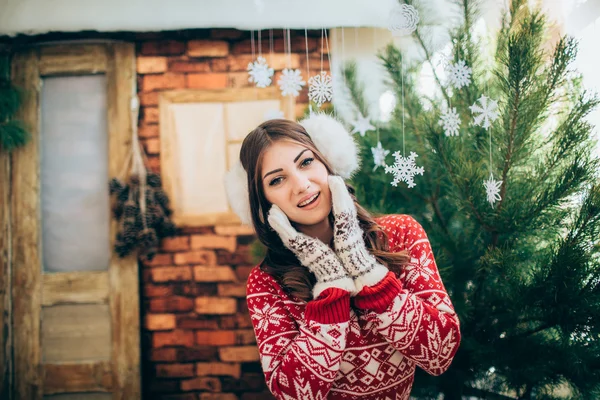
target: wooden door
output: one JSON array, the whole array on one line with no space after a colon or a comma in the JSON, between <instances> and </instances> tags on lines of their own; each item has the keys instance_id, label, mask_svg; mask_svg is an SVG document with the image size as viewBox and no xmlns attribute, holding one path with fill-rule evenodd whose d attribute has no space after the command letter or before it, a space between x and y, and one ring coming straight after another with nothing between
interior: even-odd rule
<instances>
[{"instance_id":1,"label":"wooden door","mask_svg":"<svg viewBox=\"0 0 600 400\"><path fill-rule=\"evenodd\" d=\"M43 46L20 51L13 58L12 70L15 84L23 88L25 97L20 115L32 136L31 142L12 154L2 170L8 182L10 206L1 208L0 220L9 222L10 240L1 241L0 245L10 246L8 265L11 286L13 395L14 399L140 399L140 350L138 268L135 256L120 260L112 250L116 226L110 215L108 194L76 197L94 185L108 185L109 178L119 174L130 151L132 128L130 102L135 90L135 52L133 43L110 43L106 44L67 44L56 46ZM71 220L64 217L71 200L80 213L74 212ZM93 140L84 128L77 134L77 123L96 129ZM96 229L88 229L87 218L95 218ZM95 89L94 95L85 95L90 86ZM106 114L97 122L99 110ZM61 110L64 101L69 111ZM92 169L105 163L105 168ZM91 203L87 209L84 200Z\"/></svg>"}]
</instances>

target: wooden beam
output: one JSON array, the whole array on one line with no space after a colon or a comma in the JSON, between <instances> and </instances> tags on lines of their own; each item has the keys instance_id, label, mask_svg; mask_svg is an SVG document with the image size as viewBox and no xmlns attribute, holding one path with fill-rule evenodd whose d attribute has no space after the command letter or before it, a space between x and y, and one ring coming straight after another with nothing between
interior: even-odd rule
<instances>
[{"instance_id":1,"label":"wooden beam","mask_svg":"<svg viewBox=\"0 0 600 400\"><path fill-rule=\"evenodd\" d=\"M11 233L10 228L10 156L5 152L0 152L0 398L10 400L13 398L10 378L12 366L12 343L11 304L11 250L10 237Z\"/></svg>"},{"instance_id":2,"label":"wooden beam","mask_svg":"<svg viewBox=\"0 0 600 400\"><path fill-rule=\"evenodd\" d=\"M106 303L108 300L109 289L108 278L108 272L76 272L45 274L43 275L42 296L42 306L49 306L57 304L75 303L79 304L90 303Z\"/></svg>"},{"instance_id":3,"label":"wooden beam","mask_svg":"<svg viewBox=\"0 0 600 400\"><path fill-rule=\"evenodd\" d=\"M60 393L85 392L110 392L112 389L112 378L110 362L102 361L101 362L69 364L45 364L43 367L43 377L44 392L46 395Z\"/></svg>"},{"instance_id":4,"label":"wooden beam","mask_svg":"<svg viewBox=\"0 0 600 400\"><path fill-rule=\"evenodd\" d=\"M55 46L40 47L39 71L41 76L56 75L90 74L101 73L105 72L107 68L107 55L104 45L84 45L67 44Z\"/></svg>"},{"instance_id":5,"label":"wooden beam","mask_svg":"<svg viewBox=\"0 0 600 400\"><path fill-rule=\"evenodd\" d=\"M135 255L121 259L113 252L109 268L110 304L112 319L112 337L113 345L112 356L113 388L113 400L124 400L141 398L140 367L140 334L138 263ZM132 128L131 121L130 104L136 83L136 64L134 43L116 43L108 46L110 55L107 70L108 91L109 151L109 175L114 178L121 171L131 147ZM117 227L116 221L111 221L111 249L114 244Z\"/></svg>"},{"instance_id":6,"label":"wooden beam","mask_svg":"<svg viewBox=\"0 0 600 400\"><path fill-rule=\"evenodd\" d=\"M39 246L40 239L40 185L39 162L40 132L38 116L40 104L40 82L37 50L32 49L16 54L13 59L12 70L14 84L24 90L24 98L17 118L23 121L31 136L31 140L25 147L17 149L11 154L11 220L16 222L11 225L12 257L12 282L14 363L15 398L37 400L42 399L42 386L40 340L41 266Z\"/></svg>"}]
</instances>

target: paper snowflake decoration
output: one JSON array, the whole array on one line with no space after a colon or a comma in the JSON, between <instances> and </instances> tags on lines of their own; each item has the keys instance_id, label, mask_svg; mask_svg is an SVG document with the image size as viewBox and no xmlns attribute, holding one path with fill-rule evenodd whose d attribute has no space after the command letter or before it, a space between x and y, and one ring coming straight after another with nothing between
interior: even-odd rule
<instances>
[{"instance_id":1,"label":"paper snowflake decoration","mask_svg":"<svg viewBox=\"0 0 600 400\"><path fill-rule=\"evenodd\" d=\"M403 36L412 34L416 29L419 22L419 15L417 10L413 5L401 4L393 8L390 14L388 25L388 29L392 32L393 36Z\"/></svg>"},{"instance_id":2,"label":"paper snowflake decoration","mask_svg":"<svg viewBox=\"0 0 600 400\"><path fill-rule=\"evenodd\" d=\"M474 115L475 113L479 114L474 117L474 124L482 127L486 129L490 127L492 122L496 120L499 116L497 110L498 106L497 102L483 95L469 108ZM477 105L478 101L481 105Z\"/></svg>"},{"instance_id":3,"label":"paper snowflake decoration","mask_svg":"<svg viewBox=\"0 0 600 400\"><path fill-rule=\"evenodd\" d=\"M396 162L390 166L385 166L385 173L391 173L395 176L391 184L393 186L397 186L400 181L406 182L409 188L416 186L413 179L415 175L423 175L424 171L424 167L417 167L415 163L415 158L419 156L414 152L410 153L409 157L403 157L398 150L393 153Z\"/></svg>"},{"instance_id":4,"label":"paper snowflake decoration","mask_svg":"<svg viewBox=\"0 0 600 400\"><path fill-rule=\"evenodd\" d=\"M487 201L493 206L496 201L500 201L501 197L499 193L500 192L500 188L503 182L495 180L491 172L488 180L484 181L484 186L486 190L487 197Z\"/></svg>"},{"instance_id":5,"label":"paper snowflake decoration","mask_svg":"<svg viewBox=\"0 0 600 400\"><path fill-rule=\"evenodd\" d=\"M256 84L256 87L263 88L269 86L272 82L271 78L274 73L274 69L269 67L264 57L258 57L255 62L250 62L247 68L249 75L249 82Z\"/></svg>"},{"instance_id":6,"label":"paper snowflake decoration","mask_svg":"<svg viewBox=\"0 0 600 400\"><path fill-rule=\"evenodd\" d=\"M460 60L455 64L451 64L447 67L449 75L449 80L451 85L458 89L459 89L470 84L471 78L472 69L468 66L466 64L464 60Z\"/></svg>"},{"instance_id":7,"label":"paper snowflake decoration","mask_svg":"<svg viewBox=\"0 0 600 400\"><path fill-rule=\"evenodd\" d=\"M282 71L282 77L277 81L283 96L290 95L296 98L304 85L305 86L306 82L302 80L301 71L298 69L289 69L287 68Z\"/></svg>"},{"instance_id":8,"label":"paper snowflake decoration","mask_svg":"<svg viewBox=\"0 0 600 400\"><path fill-rule=\"evenodd\" d=\"M332 77L328 75L326 71L321 71L320 74L316 75L312 77L308 80L309 86L309 100L315 102L319 108L321 105L327 101L331 101L333 93L333 86Z\"/></svg>"},{"instance_id":9,"label":"paper snowflake decoration","mask_svg":"<svg viewBox=\"0 0 600 400\"><path fill-rule=\"evenodd\" d=\"M456 110L456 108L451 108L441 115L439 122L439 125L443 125L444 132L446 136L459 136L460 123L461 123L459 115Z\"/></svg>"},{"instance_id":10,"label":"paper snowflake decoration","mask_svg":"<svg viewBox=\"0 0 600 400\"><path fill-rule=\"evenodd\" d=\"M381 142L379 141L377 145L377 147L371 147L371 149L374 161L375 167L374 165L373 171L377 169L379 166L384 167L386 166L385 161L386 156L390 153L390 151L386 149L383 148Z\"/></svg>"},{"instance_id":11,"label":"paper snowflake decoration","mask_svg":"<svg viewBox=\"0 0 600 400\"><path fill-rule=\"evenodd\" d=\"M265 122L266 120L277 119L282 119L284 118L284 114L283 111L276 109L272 109L265 112L264 116Z\"/></svg>"},{"instance_id":12,"label":"paper snowflake decoration","mask_svg":"<svg viewBox=\"0 0 600 400\"><path fill-rule=\"evenodd\" d=\"M371 131L376 129L375 128L370 122L369 118L361 115L360 114L358 118L356 121L352 121L352 124L354 128L352 132L353 134L358 133L363 137L364 137L367 131Z\"/></svg>"}]
</instances>

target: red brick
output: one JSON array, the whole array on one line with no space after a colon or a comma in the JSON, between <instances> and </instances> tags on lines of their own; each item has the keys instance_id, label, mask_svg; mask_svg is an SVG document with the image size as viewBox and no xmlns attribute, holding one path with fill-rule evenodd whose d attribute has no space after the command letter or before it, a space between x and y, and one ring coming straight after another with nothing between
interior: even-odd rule
<instances>
[{"instance_id":1,"label":"red brick","mask_svg":"<svg viewBox=\"0 0 600 400\"><path fill-rule=\"evenodd\" d=\"M175 330L168 332L154 332L152 340L152 347L156 348L172 346L192 347L194 343L194 335L192 331L184 330Z\"/></svg>"},{"instance_id":2,"label":"red brick","mask_svg":"<svg viewBox=\"0 0 600 400\"><path fill-rule=\"evenodd\" d=\"M187 380L182 381L180 386L182 391L189 391L202 390L214 392L221 392L221 383L218 378L204 377L198 377L198 378Z\"/></svg>"},{"instance_id":3,"label":"red brick","mask_svg":"<svg viewBox=\"0 0 600 400\"><path fill-rule=\"evenodd\" d=\"M234 281L237 279L235 274L232 268L228 266L206 266L201 265L193 267L194 279L197 282L229 282Z\"/></svg>"},{"instance_id":4,"label":"red brick","mask_svg":"<svg viewBox=\"0 0 600 400\"><path fill-rule=\"evenodd\" d=\"M218 295L226 297L239 297L241 298L246 297L246 283L218 283Z\"/></svg>"},{"instance_id":5,"label":"red brick","mask_svg":"<svg viewBox=\"0 0 600 400\"><path fill-rule=\"evenodd\" d=\"M188 74L186 87L190 88L209 89L215 89L226 88L228 85L228 75L224 73L206 73L202 74Z\"/></svg>"},{"instance_id":6,"label":"red brick","mask_svg":"<svg viewBox=\"0 0 600 400\"><path fill-rule=\"evenodd\" d=\"M152 269L151 271L152 281L160 283L160 282L183 281L192 281L192 269L187 266L171 266L169 267L157 267Z\"/></svg>"},{"instance_id":7,"label":"red brick","mask_svg":"<svg viewBox=\"0 0 600 400\"><path fill-rule=\"evenodd\" d=\"M300 53L301 55L305 55L307 47L304 35L300 36L292 36L290 39L291 49L290 49L292 53ZM284 38L278 38L273 40L273 51L276 52L283 53L285 48L284 46ZM308 39L308 52L311 53L317 51L318 38L310 37ZM320 53L320 48L318 50ZM285 46L287 46L286 42ZM331 47L331 41L330 44Z\"/></svg>"},{"instance_id":8,"label":"red brick","mask_svg":"<svg viewBox=\"0 0 600 400\"><path fill-rule=\"evenodd\" d=\"M141 74L164 73L167 69L167 57L147 57L141 56L137 58L137 73Z\"/></svg>"},{"instance_id":9,"label":"red brick","mask_svg":"<svg viewBox=\"0 0 600 400\"><path fill-rule=\"evenodd\" d=\"M202 362L196 364L196 376L231 376L239 379L241 372L241 368L240 364L233 363L211 362Z\"/></svg>"},{"instance_id":10,"label":"red brick","mask_svg":"<svg viewBox=\"0 0 600 400\"><path fill-rule=\"evenodd\" d=\"M300 68L300 54L293 54L289 55L281 53L274 53L272 54L263 54L263 56L266 60L269 66L275 70L282 70L285 68ZM229 67L229 71L236 72L247 71L248 64L256 60L256 56L253 58L251 54L244 54L240 55L236 55L228 57Z\"/></svg>"},{"instance_id":11,"label":"red brick","mask_svg":"<svg viewBox=\"0 0 600 400\"><path fill-rule=\"evenodd\" d=\"M174 348L154 348L149 350L149 360L155 362L160 361L164 362L173 361L177 361L177 350Z\"/></svg>"},{"instance_id":12,"label":"red brick","mask_svg":"<svg viewBox=\"0 0 600 400\"><path fill-rule=\"evenodd\" d=\"M179 236L172 238L167 238L163 239L161 249L167 251L176 251L189 250L190 246L189 236ZM174 257L177 258L177 253Z\"/></svg>"},{"instance_id":13,"label":"red brick","mask_svg":"<svg viewBox=\"0 0 600 400\"><path fill-rule=\"evenodd\" d=\"M195 298L195 304L194 309L196 313L201 314L212 315L235 314L237 311L237 303L235 298L211 297L203 296Z\"/></svg>"},{"instance_id":14,"label":"red brick","mask_svg":"<svg viewBox=\"0 0 600 400\"><path fill-rule=\"evenodd\" d=\"M138 131L138 136L141 138L149 138L158 137L159 135L159 126L155 124L143 124L139 126Z\"/></svg>"},{"instance_id":15,"label":"red brick","mask_svg":"<svg viewBox=\"0 0 600 400\"><path fill-rule=\"evenodd\" d=\"M256 337L253 329L239 329L234 331L235 340L235 344L241 345L254 344L256 343Z\"/></svg>"},{"instance_id":16,"label":"red brick","mask_svg":"<svg viewBox=\"0 0 600 400\"><path fill-rule=\"evenodd\" d=\"M191 377L195 376L195 364L159 364L155 365L156 373L156 377L161 378L170 378Z\"/></svg>"},{"instance_id":17,"label":"red brick","mask_svg":"<svg viewBox=\"0 0 600 400\"><path fill-rule=\"evenodd\" d=\"M236 273L238 277L241 281L247 281L248 277L249 277L250 273L254 267L255 266L244 265L246 266L237 266L235 269Z\"/></svg>"},{"instance_id":18,"label":"red brick","mask_svg":"<svg viewBox=\"0 0 600 400\"><path fill-rule=\"evenodd\" d=\"M231 72L227 74L227 86L231 88L238 88L253 87L253 84L250 83L248 79L248 72Z\"/></svg>"},{"instance_id":19,"label":"red brick","mask_svg":"<svg viewBox=\"0 0 600 400\"><path fill-rule=\"evenodd\" d=\"M251 318L249 314L243 313L238 313L234 315L221 316L219 325L221 329L247 328L252 328L253 326Z\"/></svg>"},{"instance_id":20,"label":"red brick","mask_svg":"<svg viewBox=\"0 0 600 400\"><path fill-rule=\"evenodd\" d=\"M176 326L176 319L174 314L149 314L145 316L145 325L146 329L153 331L164 330L173 330Z\"/></svg>"},{"instance_id":21,"label":"red brick","mask_svg":"<svg viewBox=\"0 0 600 400\"><path fill-rule=\"evenodd\" d=\"M149 283L145 283L143 287L143 295L148 298L159 297L164 297L169 296L173 294L173 288L167 285L157 285Z\"/></svg>"},{"instance_id":22,"label":"red brick","mask_svg":"<svg viewBox=\"0 0 600 400\"><path fill-rule=\"evenodd\" d=\"M230 346L236 344L236 336L234 331L224 331L196 331L196 343L199 345L227 346Z\"/></svg>"},{"instance_id":23,"label":"red brick","mask_svg":"<svg viewBox=\"0 0 600 400\"><path fill-rule=\"evenodd\" d=\"M157 138L153 138L143 141L146 153L147 154L159 154L160 152L160 140ZM167 254L164 254L165 258L171 258L171 255ZM164 264L155 264L158 265L163 265L168 264L166 263Z\"/></svg>"},{"instance_id":24,"label":"red brick","mask_svg":"<svg viewBox=\"0 0 600 400\"><path fill-rule=\"evenodd\" d=\"M247 236L256 235L253 227L245 225L218 225L214 228L216 235L231 236Z\"/></svg>"},{"instance_id":25,"label":"red brick","mask_svg":"<svg viewBox=\"0 0 600 400\"><path fill-rule=\"evenodd\" d=\"M215 359L217 355L217 348L213 346L196 346L194 347L182 348L177 350L177 360L181 362L198 361L210 361Z\"/></svg>"},{"instance_id":26,"label":"red brick","mask_svg":"<svg viewBox=\"0 0 600 400\"><path fill-rule=\"evenodd\" d=\"M166 40L164 41L154 41L142 43L141 54L146 55L179 55L185 53L185 43L177 41Z\"/></svg>"},{"instance_id":27,"label":"red brick","mask_svg":"<svg viewBox=\"0 0 600 400\"><path fill-rule=\"evenodd\" d=\"M155 173L160 173L160 158L156 156L150 156L150 154L147 158L147 162L146 165L150 171L154 172Z\"/></svg>"},{"instance_id":28,"label":"red brick","mask_svg":"<svg viewBox=\"0 0 600 400\"><path fill-rule=\"evenodd\" d=\"M224 249L234 253L236 246L236 236L206 235L192 235L190 245L191 249Z\"/></svg>"},{"instance_id":29,"label":"red brick","mask_svg":"<svg viewBox=\"0 0 600 400\"><path fill-rule=\"evenodd\" d=\"M169 71L173 72L177 72L192 73L192 72L199 73L204 73L211 72L211 61L207 60L202 60L193 59L189 60L172 60L169 64Z\"/></svg>"},{"instance_id":30,"label":"red brick","mask_svg":"<svg viewBox=\"0 0 600 400\"><path fill-rule=\"evenodd\" d=\"M149 92L157 90L173 89L185 87L185 74L167 72L169 73L153 75L143 75L142 87L144 92Z\"/></svg>"},{"instance_id":31,"label":"red brick","mask_svg":"<svg viewBox=\"0 0 600 400\"><path fill-rule=\"evenodd\" d=\"M174 263L177 265L187 264L204 265L215 265L217 261L216 255L214 251L206 250L198 250L194 251L176 253L174 256Z\"/></svg>"},{"instance_id":32,"label":"red brick","mask_svg":"<svg viewBox=\"0 0 600 400\"><path fill-rule=\"evenodd\" d=\"M217 321L213 319L209 320L204 320L191 317L183 317L178 319L177 326L182 329L207 330L215 330L219 329L219 325Z\"/></svg>"},{"instance_id":33,"label":"red brick","mask_svg":"<svg viewBox=\"0 0 600 400\"><path fill-rule=\"evenodd\" d=\"M174 393L179 391L179 382L176 380L152 379L150 380L148 389L151 394L156 395L159 393Z\"/></svg>"},{"instance_id":34,"label":"red brick","mask_svg":"<svg viewBox=\"0 0 600 400\"><path fill-rule=\"evenodd\" d=\"M157 313L182 312L188 312L194 309L194 299L178 296L171 296L173 297L159 298L154 298L149 301L149 311Z\"/></svg>"},{"instance_id":35,"label":"red brick","mask_svg":"<svg viewBox=\"0 0 600 400\"><path fill-rule=\"evenodd\" d=\"M211 29L210 33L210 37L214 39L238 39L243 37L245 33L245 32L239 30L233 29Z\"/></svg>"},{"instance_id":36,"label":"red brick","mask_svg":"<svg viewBox=\"0 0 600 400\"><path fill-rule=\"evenodd\" d=\"M259 355L258 350L256 346L232 346L230 347L222 347L218 349L220 358L221 361L228 362L246 362L259 361Z\"/></svg>"},{"instance_id":37,"label":"red brick","mask_svg":"<svg viewBox=\"0 0 600 400\"><path fill-rule=\"evenodd\" d=\"M212 72L228 72L230 67L230 64L228 58L214 58L210 60L210 68Z\"/></svg>"},{"instance_id":38,"label":"red brick","mask_svg":"<svg viewBox=\"0 0 600 400\"><path fill-rule=\"evenodd\" d=\"M188 42L187 50L187 54L192 57L226 57L229 53L229 42L222 40L192 40Z\"/></svg>"},{"instance_id":39,"label":"red brick","mask_svg":"<svg viewBox=\"0 0 600 400\"><path fill-rule=\"evenodd\" d=\"M144 261L144 265L150 267L158 266L171 265L173 264L172 257L173 259L172 254L164 253L159 253L151 260L146 260ZM147 143L151 140L146 140ZM153 140L157 140L158 142L158 139L151 139Z\"/></svg>"},{"instance_id":40,"label":"red brick","mask_svg":"<svg viewBox=\"0 0 600 400\"><path fill-rule=\"evenodd\" d=\"M159 121L159 111L158 107L145 107L143 108L142 109L143 117L143 121L147 124L158 123Z\"/></svg>"},{"instance_id":41,"label":"red brick","mask_svg":"<svg viewBox=\"0 0 600 400\"><path fill-rule=\"evenodd\" d=\"M150 106L157 106L158 104L158 96L159 92L142 92L138 94L138 96L140 101L140 105L143 107Z\"/></svg>"}]
</instances>

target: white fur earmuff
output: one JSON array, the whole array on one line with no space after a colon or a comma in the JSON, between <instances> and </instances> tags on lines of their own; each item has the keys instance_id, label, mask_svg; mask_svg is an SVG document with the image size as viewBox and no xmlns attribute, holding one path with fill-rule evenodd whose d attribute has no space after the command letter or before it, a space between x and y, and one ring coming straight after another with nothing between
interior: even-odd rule
<instances>
[{"instance_id":1,"label":"white fur earmuff","mask_svg":"<svg viewBox=\"0 0 600 400\"><path fill-rule=\"evenodd\" d=\"M359 149L353 137L340 121L329 115L322 113L314 113L299 122L307 132L317 148L331 165L334 174L340 176L345 179L349 179L360 166L359 157ZM225 175L225 186L229 203L243 224L252 226L252 219L249 200L249 194L247 180L247 174L238 158L231 169Z\"/></svg>"}]
</instances>

